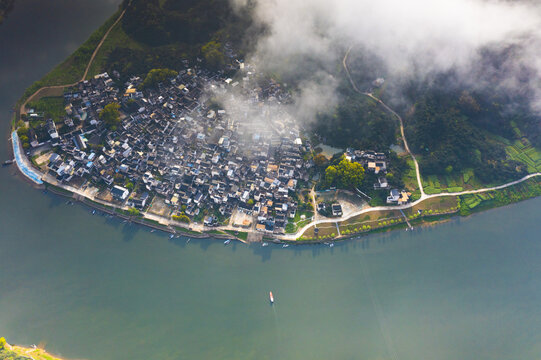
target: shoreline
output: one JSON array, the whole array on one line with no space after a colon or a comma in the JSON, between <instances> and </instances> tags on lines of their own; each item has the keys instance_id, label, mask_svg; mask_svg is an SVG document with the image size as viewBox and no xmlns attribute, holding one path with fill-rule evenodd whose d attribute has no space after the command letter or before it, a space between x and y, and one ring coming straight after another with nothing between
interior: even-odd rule
<instances>
[{"instance_id":1,"label":"shoreline","mask_svg":"<svg viewBox=\"0 0 541 360\"><path fill-rule=\"evenodd\" d=\"M35 345L31 345L30 347L21 346L13 344L10 344L6 342L4 348L6 350L10 351L14 353L18 356L33 360L64 360L64 359L52 354L48 352L43 348L39 347Z\"/></svg>"},{"instance_id":2,"label":"shoreline","mask_svg":"<svg viewBox=\"0 0 541 360\"><path fill-rule=\"evenodd\" d=\"M456 193L444 193L427 196L416 201L402 206L374 207L364 209L340 219L324 219L307 224L296 233L280 235L262 233L249 229L235 229L231 227L219 227L207 228L203 227L204 231L197 231L159 215L151 215L145 212L141 213L141 216L130 216L121 212L127 210L112 203L106 203L92 199L83 194L71 191L68 187L62 184L53 184L47 181L44 174L37 172L24 153L19 156L15 156L17 172L37 189L44 189L53 193L82 203L87 206L112 216L170 234L177 237L182 236L198 239L214 239L218 240L235 239L244 243L250 242L226 231L244 233L255 233L261 238L260 242L268 241L279 244L296 244L300 245L319 244L346 240L379 232L388 232L404 228L408 229L407 221L380 226L376 228L349 234L340 234L336 236L313 239L302 239L304 233L312 227L321 224L334 224L338 226L355 217L372 212L396 211L409 209L421 204L425 201L436 198L454 197L502 190L519 184L541 175L540 173L527 175L521 179L495 187ZM419 218L410 219L412 224L419 226L432 223L434 218L451 219L460 213L459 208L446 213L426 214ZM492 206L488 204L478 209L474 209L466 215L504 206L508 204ZM14 155L19 144L15 130L12 134L12 150ZM23 171L26 167L35 174L39 174L41 183L38 182ZM516 201L510 200L509 204L522 201L537 196L533 196Z\"/></svg>"}]
</instances>

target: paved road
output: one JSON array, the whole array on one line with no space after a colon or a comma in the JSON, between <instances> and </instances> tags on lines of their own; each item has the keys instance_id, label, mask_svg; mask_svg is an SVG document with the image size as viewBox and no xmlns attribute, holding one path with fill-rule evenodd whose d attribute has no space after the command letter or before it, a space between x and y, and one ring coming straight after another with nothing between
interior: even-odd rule
<instances>
[{"instance_id":1,"label":"paved road","mask_svg":"<svg viewBox=\"0 0 541 360\"><path fill-rule=\"evenodd\" d=\"M426 200L433 198L451 196L455 196L480 193L501 189L516 185L536 176L541 176L541 173L535 173L526 176L518 180L498 186L487 188L451 193L446 193L427 195L425 194L424 198L420 198L414 202L403 205L395 206L381 206L366 208L350 214L347 216L342 218L324 219L314 221L306 225L295 234L286 235L279 237L285 240L294 240L301 235L312 226L327 223L333 223L345 221L357 216L376 211L381 211L404 210L415 206Z\"/></svg>"}]
</instances>

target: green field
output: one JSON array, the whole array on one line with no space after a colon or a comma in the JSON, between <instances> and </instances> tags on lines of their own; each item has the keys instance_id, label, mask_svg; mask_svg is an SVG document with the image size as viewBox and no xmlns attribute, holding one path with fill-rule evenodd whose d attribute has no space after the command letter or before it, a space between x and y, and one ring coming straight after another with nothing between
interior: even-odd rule
<instances>
[{"instance_id":1,"label":"green field","mask_svg":"<svg viewBox=\"0 0 541 360\"><path fill-rule=\"evenodd\" d=\"M223 230L227 233L245 241L247 240L248 234L247 232L238 231L230 230Z\"/></svg>"},{"instance_id":2,"label":"green field","mask_svg":"<svg viewBox=\"0 0 541 360\"><path fill-rule=\"evenodd\" d=\"M509 157L513 160L518 161L526 165L529 173L541 172L541 151L532 146L527 139L523 138L523 139L515 141L512 145L506 147L506 151Z\"/></svg>"},{"instance_id":3,"label":"green field","mask_svg":"<svg viewBox=\"0 0 541 360\"><path fill-rule=\"evenodd\" d=\"M84 43L71 55L64 61L53 69L40 80L36 82L26 89L22 97L19 101L21 104L31 95L39 89L46 86L65 85L75 83L81 79L88 63L95 49L103 37L107 30L119 16L120 12L116 12L103 25L90 36L88 40Z\"/></svg>"},{"instance_id":4,"label":"green field","mask_svg":"<svg viewBox=\"0 0 541 360\"><path fill-rule=\"evenodd\" d=\"M310 219L314 216L314 212L312 211L297 211L294 218L292 219L288 219L290 220L287 224L285 229L286 233L290 234L296 232L311 221ZM305 215L305 220L301 220L301 215Z\"/></svg>"},{"instance_id":5,"label":"green field","mask_svg":"<svg viewBox=\"0 0 541 360\"><path fill-rule=\"evenodd\" d=\"M445 175L432 175L423 177L423 184L425 193L431 195L431 194L450 193L460 192L481 187L481 185L474 176L474 169L468 168L461 172Z\"/></svg>"},{"instance_id":6,"label":"green field","mask_svg":"<svg viewBox=\"0 0 541 360\"><path fill-rule=\"evenodd\" d=\"M64 117L66 113L64 106L64 101L63 97L44 97L38 100L28 103L26 107L29 109L33 109L36 113L42 113L45 119L52 119L56 123L62 122ZM32 124L33 127L36 127L35 124Z\"/></svg>"},{"instance_id":7,"label":"green field","mask_svg":"<svg viewBox=\"0 0 541 360\"><path fill-rule=\"evenodd\" d=\"M505 205L541 195L541 179L538 176L522 183L504 189L476 194L461 195L459 205L461 215L467 215L474 211L479 211L488 208L496 207Z\"/></svg>"}]
</instances>

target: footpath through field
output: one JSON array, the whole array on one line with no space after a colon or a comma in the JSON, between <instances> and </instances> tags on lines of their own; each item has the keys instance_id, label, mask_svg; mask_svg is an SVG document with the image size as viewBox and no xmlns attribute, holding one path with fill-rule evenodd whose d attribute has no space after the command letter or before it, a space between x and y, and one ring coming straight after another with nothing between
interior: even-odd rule
<instances>
[{"instance_id":1,"label":"footpath through field","mask_svg":"<svg viewBox=\"0 0 541 360\"><path fill-rule=\"evenodd\" d=\"M46 86L39 89L27 98L21 106L19 110L20 115L26 114L26 105L33 100L41 98L40 94L48 92L47 91L63 89L67 87L71 87L75 86L79 82L85 80L88 74L90 68L95 58L101 47L112 30L120 21L123 17L127 9L124 9L115 22L111 25L98 44L95 49L86 67L81 80L71 84L60 85L50 86Z\"/></svg>"}]
</instances>

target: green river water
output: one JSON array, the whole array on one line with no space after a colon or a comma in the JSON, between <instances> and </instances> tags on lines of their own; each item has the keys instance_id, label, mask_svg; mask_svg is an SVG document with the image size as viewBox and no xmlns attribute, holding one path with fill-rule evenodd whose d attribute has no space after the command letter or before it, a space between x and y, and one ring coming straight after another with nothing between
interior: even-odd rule
<instances>
[{"instance_id":1,"label":"green river water","mask_svg":"<svg viewBox=\"0 0 541 360\"><path fill-rule=\"evenodd\" d=\"M91 213L90 209L80 205L66 205L66 199L36 190L17 176L14 167L0 169L0 335L17 344L44 343L49 351L70 359L112 360L175 359L394 359L407 360L432 359L541 359L541 198L428 228L371 235L358 240L347 241L330 248L322 245L289 247L231 244L225 247L220 241L169 239L166 234ZM0 109L2 144L0 154L2 161L8 158L10 109L24 89L64 58L115 10L118 1L96 0L19 0L14 11L0 28ZM272 290L277 303L270 307L267 291Z\"/></svg>"}]
</instances>

